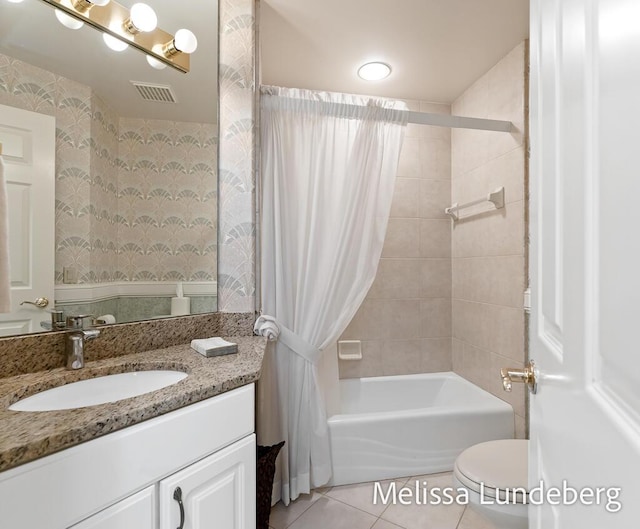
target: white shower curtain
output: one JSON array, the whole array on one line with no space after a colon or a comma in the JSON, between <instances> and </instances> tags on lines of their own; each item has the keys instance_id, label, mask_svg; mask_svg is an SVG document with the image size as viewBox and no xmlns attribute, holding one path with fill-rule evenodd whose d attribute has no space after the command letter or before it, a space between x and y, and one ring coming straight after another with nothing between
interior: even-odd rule
<instances>
[{"instance_id":1,"label":"white shower curtain","mask_svg":"<svg viewBox=\"0 0 640 529\"><path fill-rule=\"evenodd\" d=\"M263 86L261 101L261 171L262 175L261 258L262 313L274 317L281 334L262 377L274 376L275 380L263 380L262 384L276 388L276 409L264 403L259 404L258 433L270 428L269 441L286 440L281 461L281 496L285 504L313 488L325 484L332 475L327 422L318 382L317 363L324 348L336 341L356 313L374 280L384 240L407 115L405 103L366 97Z\"/></svg>"}]
</instances>

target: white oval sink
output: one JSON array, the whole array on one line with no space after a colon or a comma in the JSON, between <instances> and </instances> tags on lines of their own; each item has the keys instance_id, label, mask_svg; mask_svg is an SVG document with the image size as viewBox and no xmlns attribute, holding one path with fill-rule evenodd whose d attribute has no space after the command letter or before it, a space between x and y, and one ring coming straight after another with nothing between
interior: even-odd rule
<instances>
[{"instance_id":1,"label":"white oval sink","mask_svg":"<svg viewBox=\"0 0 640 529\"><path fill-rule=\"evenodd\" d=\"M44 391L23 399L11 405L8 409L14 411L48 411L72 409L114 402L124 399L134 397L172 385L187 377L187 373L170 370L151 370L108 375L80 381L60 386Z\"/></svg>"}]
</instances>

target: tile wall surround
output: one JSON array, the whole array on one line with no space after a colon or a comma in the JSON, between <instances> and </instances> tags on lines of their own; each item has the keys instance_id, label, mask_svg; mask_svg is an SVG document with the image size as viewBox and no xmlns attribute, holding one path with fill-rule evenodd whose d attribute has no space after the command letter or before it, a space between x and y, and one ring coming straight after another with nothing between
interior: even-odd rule
<instances>
[{"instance_id":1,"label":"tile wall surround","mask_svg":"<svg viewBox=\"0 0 640 529\"><path fill-rule=\"evenodd\" d=\"M510 134L457 129L452 131L452 201L460 203L478 198L500 186L505 186L505 208L475 215L455 223L452 232L452 303L453 335L452 354L454 371L479 386L511 404L516 412L516 432L518 437L525 437L526 413L524 384L514 384L512 394L503 391L499 373L500 367L521 366L525 363L525 314L523 308L523 294L526 287L526 148L527 45L523 42L465 91L452 105L452 114L513 121L516 130Z\"/></svg>"},{"instance_id":2,"label":"tile wall surround","mask_svg":"<svg viewBox=\"0 0 640 529\"><path fill-rule=\"evenodd\" d=\"M516 415L516 432L519 438L526 435L526 397L523 385L515 385L512 393L504 392L498 375L500 367L524 365L525 355L525 317L523 309L523 294L526 284L525 203L526 181L526 81L527 45L524 41L470 87L450 106L408 101L411 110L506 120L514 122L515 130L512 134L409 125L400 160L391 215L376 279L362 306L340 339L362 341L363 357L362 361L340 361L340 378L347 378L453 370L470 381L513 405ZM463 203L480 197L500 186L505 186L505 209L475 215L452 224L442 211L453 202Z\"/></svg>"},{"instance_id":3,"label":"tile wall surround","mask_svg":"<svg viewBox=\"0 0 640 529\"><path fill-rule=\"evenodd\" d=\"M212 313L207 314L131 323L103 326L99 337L86 344L85 359L89 361L126 355L161 348L188 343L193 339L215 336L244 336L251 335L255 316L251 313ZM64 348L64 332L50 332L16 337L0 338L0 378L62 367L65 363Z\"/></svg>"},{"instance_id":4,"label":"tile wall surround","mask_svg":"<svg viewBox=\"0 0 640 529\"><path fill-rule=\"evenodd\" d=\"M362 306L340 339L362 341L363 357L362 361L340 361L340 378L346 378L446 371L452 370L451 357L451 222L444 214L444 209L450 204L451 186L450 173L451 132L448 128L408 124L400 159L390 217L383 250L376 279ZM409 108L415 111L450 114L450 106L416 101L407 101Z\"/></svg>"},{"instance_id":5,"label":"tile wall surround","mask_svg":"<svg viewBox=\"0 0 640 529\"><path fill-rule=\"evenodd\" d=\"M220 28L219 37L220 54L219 151L221 169L218 180L218 212L219 224L218 277L225 279L219 287L222 302L219 310L227 312L106 326L100 339L88 344L88 358L101 357L186 343L195 338L216 335L251 335L253 331L255 296L255 223L254 206L255 108L254 101L256 0L221 0L219 7ZM63 366L63 333L43 333L39 334L0 339L0 377ZM28 82L18 90L25 108L51 114L56 107L50 94L45 102L40 99L38 85ZM7 75L12 59L0 55L0 104L10 104L16 89ZM69 157L79 157L83 167L88 167L85 141L74 136L69 148ZM55 78L47 82L66 92L66 80ZM85 108L87 99L73 98L73 103ZM65 111L75 116L73 108L63 106L60 112ZM70 82L70 89L78 89L77 83ZM84 181L81 169L79 178Z\"/></svg>"}]
</instances>

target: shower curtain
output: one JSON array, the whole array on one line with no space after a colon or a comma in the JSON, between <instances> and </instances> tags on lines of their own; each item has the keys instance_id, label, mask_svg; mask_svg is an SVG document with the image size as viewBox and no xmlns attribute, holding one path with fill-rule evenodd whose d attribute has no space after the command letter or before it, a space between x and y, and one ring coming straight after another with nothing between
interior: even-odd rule
<instances>
[{"instance_id":1,"label":"shower curtain","mask_svg":"<svg viewBox=\"0 0 640 529\"><path fill-rule=\"evenodd\" d=\"M286 441L281 458L281 496L285 505L300 495L326 483L332 477L328 430L323 399L318 383L317 365L323 350L338 339L359 308L375 277L389 216L398 161L407 118L406 105L402 102L358 96L263 86L261 101L261 163L262 185L261 220L261 286L263 318L257 324L257 331L280 333L263 370L261 386L274 388L269 402L259 402L258 436L260 443Z\"/></svg>"}]
</instances>

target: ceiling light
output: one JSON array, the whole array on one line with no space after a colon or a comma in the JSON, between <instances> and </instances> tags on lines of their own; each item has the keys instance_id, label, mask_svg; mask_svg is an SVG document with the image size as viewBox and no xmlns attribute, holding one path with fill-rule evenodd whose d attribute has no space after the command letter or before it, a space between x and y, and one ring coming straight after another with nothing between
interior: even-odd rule
<instances>
[{"instance_id":1,"label":"ceiling light","mask_svg":"<svg viewBox=\"0 0 640 529\"><path fill-rule=\"evenodd\" d=\"M130 16L123 24L125 29L132 34L136 34L140 32L149 32L154 30L157 26L157 16L154 10L146 4L142 3L135 3L130 10Z\"/></svg>"},{"instance_id":2,"label":"ceiling light","mask_svg":"<svg viewBox=\"0 0 640 529\"><path fill-rule=\"evenodd\" d=\"M11 3L20 3L24 1L25 0L7 0Z\"/></svg>"},{"instance_id":3,"label":"ceiling light","mask_svg":"<svg viewBox=\"0 0 640 529\"><path fill-rule=\"evenodd\" d=\"M59 9L55 9L54 12L57 19L60 23L69 29L75 30L79 29L84 26L83 22L75 18L70 16Z\"/></svg>"},{"instance_id":4,"label":"ceiling light","mask_svg":"<svg viewBox=\"0 0 640 529\"><path fill-rule=\"evenodd\" d=\"M365 64L358 69L358 76L364 80L371 81L376 81L384 79L390 75L391 71L391 67L385 63L379 62L371 62L366 64Z\"/></svg>"},{"instance_id":5,"label":"ceiling light","mask_svg":"<svg viewBox=\"0 0 640 529\"><path fill-rule=\"evenodd\" d=\"M111 49L118 52L123 51L128 48L128 44L119 39L112 36L106 33L103 33L103 39L106 45Z\"/></svg>"}]
</instances>

